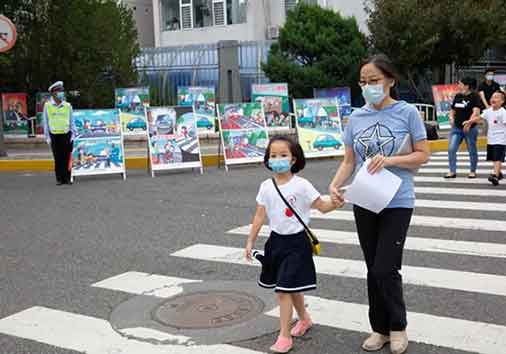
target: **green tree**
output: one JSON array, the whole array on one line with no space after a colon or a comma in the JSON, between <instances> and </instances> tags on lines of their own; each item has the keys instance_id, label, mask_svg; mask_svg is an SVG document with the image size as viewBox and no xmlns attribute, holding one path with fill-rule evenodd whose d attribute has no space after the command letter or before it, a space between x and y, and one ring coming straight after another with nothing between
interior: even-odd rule
<instances>
[{"instance_id":1,"label":"green tree","mask_svg":"<svg viewBox=\"0 0 506 354\"><path fill-rule=\"evenodd\" d=\"M366 54L366 40L364 35L360 32L355 18L344 18L339 13L316 6L300 3L294 10L289 12L285 25L280 30L279 41L272 46L268 56L267 62L262 64L262 68L272 82L288 82L292 96L297 98L312 97L314 88L323 88L341 86L356 86L359 65L361 60Z\"/></svg>"},{"instance_id":2,"label":"green tree","mask_svg":"<svg viewBox=\"0 0 506 354\"><path fill-rule=\"evenodd\" d=\"M371 34L369 38L370 44L373 50L384 53L392 59L409 81L410 85L420 99L427 98L419 89L424 80L427 69L431 69L434 75L433 79L434 83L442 83L444 79L444 65L454 63L458 66L464 66L476 61L482 57L486 49L495 47L501 44L506 37L506 8L503 0L366 0L366 9L369 15L368 24ZM430 86L430 82L425 83Z\"/></svg>"},{"instance_id":3,"label":"green tree","mask_svg":"<svg viewBox=\"0 0 506 354\"><path fill-rule=\"evenodd\" d=\"M79 100L75 104L79 107L108 107L114 104L114 86L124 86L136 83L137 76L133 66L133 60L139 52L139 46L137 42L137 33L131 11L114 0L4 0L0 12L11 18L18 28L19 35L17 45L8 53L0 57L1 73L9 73L1 79L3 89L24 91L32 95L38 91L46 91L49 84L57 80L63 80L67 90L75 90L80 92Z\"/></svg>"}]
</instances>

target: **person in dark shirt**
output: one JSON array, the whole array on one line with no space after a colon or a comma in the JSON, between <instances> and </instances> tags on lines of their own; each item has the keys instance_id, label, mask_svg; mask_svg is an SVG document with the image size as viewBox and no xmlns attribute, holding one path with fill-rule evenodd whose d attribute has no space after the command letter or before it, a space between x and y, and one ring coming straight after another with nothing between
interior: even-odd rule
<instances>
[{"instance_id":1,"label":"person in dark shirt","mask_svg":"<svg viewBox=\"0 0 506 354\"><path fill-rule=\"evenodd\" d=\"M478 89L479 94L482 102L485 108L486 109L490 107L490 100L493 94L494 93L501 90L500 86L494 79L495 71L492 69L487 69L485 73L485 79L480 85Z\"/></svg>"},{"instance_id":2,"label":"person in dark shirt","mask_svg":"<svg viewBox=\"0 0 506 354\"><path fill-rule=\"evenodd\" d=\"M476 81L474 78L466 77L459 81L459 92L455 97L451 107L450 116L450 123L452 127L449 134L448 158L449 160L449 172L444 178L455 178L457 167L457 152L463 140L465 139L470 158L470 172L467 178L476 178L476 172L478 157L476 142L477 142L478 130L475 123L470 122L471 118L479 116L481 111L482 104L479 95L475 92L476 86Z\"/></svg>"}]
</instances>

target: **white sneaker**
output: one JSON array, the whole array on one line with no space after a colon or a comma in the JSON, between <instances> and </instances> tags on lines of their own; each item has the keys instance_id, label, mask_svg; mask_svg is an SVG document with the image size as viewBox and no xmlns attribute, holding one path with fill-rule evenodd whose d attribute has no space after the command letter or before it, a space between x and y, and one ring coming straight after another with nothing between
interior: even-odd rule
<instances>
[{"instance_id":1,"label":"white sneaker","mask_svg":"<svg viewBox=\"0 0 506 354\"><path fill-rule=\"evenodd\" d=\"M363 342L362 347L362 349L369 352L378 351L382 349L390 340L389 336L386 336L376 332L374 332Z\"/></svg>"},{"instance_id":2,"label":"white sneaker","mask_svg":"<svg viewBox=\"0 0 506 354\"><path fill-rule=\"evenodd\" d=\"M392 354L401 354L405 352L407 350L408 346L408 338L406 332L407 331L393 331L391 332L390 333L390 349Z\"/></svg>"}]
</instances>

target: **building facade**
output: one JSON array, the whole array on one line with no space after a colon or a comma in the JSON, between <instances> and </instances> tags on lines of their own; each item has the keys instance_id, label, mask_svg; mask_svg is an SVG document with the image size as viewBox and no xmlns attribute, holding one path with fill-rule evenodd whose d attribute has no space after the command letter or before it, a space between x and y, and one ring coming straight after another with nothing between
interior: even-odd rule
<instances>
[{"instance_id":1,"label":"building facade","mask_svg":"<svg viewBox=\"0 0 506 354\"><path fill-rule=\"evenodd\" d=\"M280 27L284 24L288 10L293 8L301 1L318 5L340 11L344 16L355 16L362 30L366 30L365 20L366 16L363 8L362 1L354 0L152 0L154 31L154 41L156 47L174 46L215 43L221 40L256 41L277 39Z\"/></svg>"},{"instance_id":2,"label":"building facade","mask_svg":"<svg viewBox=\"0 0 506 354\"><path fill-rule=\"evenodd\" d=\"M138 33L138 39L140 47L154 47L155 43L154 23L153 4L153 0L121 0L122 3L132 10Z\"/></svg>"}]
</instances>

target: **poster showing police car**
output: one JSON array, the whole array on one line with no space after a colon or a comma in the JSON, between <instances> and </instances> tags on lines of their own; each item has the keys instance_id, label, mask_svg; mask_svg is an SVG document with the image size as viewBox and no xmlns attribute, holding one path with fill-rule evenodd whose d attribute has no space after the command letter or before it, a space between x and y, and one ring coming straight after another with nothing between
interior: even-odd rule
<instances>
[{"instance_id":1,"label":"poster showing police car","mask_svg":"<svg viewBox=\"0 0 506 354\"><path fill-rule=\"evenodd\" d=\"M219 120L223 149L225 153L225 164L227 171L229 165L238 164L256 163L262 161L265 153L268 141L268 134L262 104L259 102L251 103L229 104L222 104L218 105Z\"/></svg>"},{"instance_id":2,"label":"poster showing police car","mask_svg":"<svg viewBox=\"0 0 506 354\"><path fill-rule=\"evenodd\" d=\"M145 108L150 105L149 87L135 87L133 88L119 88L115 90L115 106L120 109L120 116L121 128L124 135L145 135L147 132L147 121Z\"/></svg>"},{"instance_id":3,"label":"poster showing police car","mask_svg":"<svg viewBox=\"0 0 506 354\"><path fill-rule=\"evenodd\" d=\"M337 98L322 98L318 99L294 99L294 110L296 117L297 131L299 142L303 149L306 157L310 158L313 157L338 156L344 154L344 145L342 139L342 133L343 131L337 102Z\"/></svg>"},{"instance_id":4,"label":"poster showing police car","mask_svg":"<svg viewBox=\"0 0 506 354\"><path fill-rule=\"evenodd\" d=\"M216 113L215 109L216 97L215 88L211 86L180 86L177 88L178 106L193 107L193 110L196 115L196 119L197 129L200 135L204 134L215 133L215 127Z\"/></svg>"},{"instance_id":5,"label":"poster showing police car","mask_svg":"<svg viewBox=\"0 0 506 354\"><path fill-rule=\"evenodd\" d=\"M76 138L106 137L107 136L121 136L121 128L119 115L119 111L116 109L105 109L97 110L90 109L86 110L74 110L72 116Z\"/></svg>"},{"instance_id":6,"label":"poster showing police car","mask_svg":"<svg viewBox=\"0 0 506 354\"><path fill-rule=\"evenodd\" d=\"M148 123L149 127L149 153L152 177L156 171L189 168L199 168L202 174L202 165L200 147L197 131L196 118L192 107L152 107L147 110Z\"/></svg>"}]
</instances>

